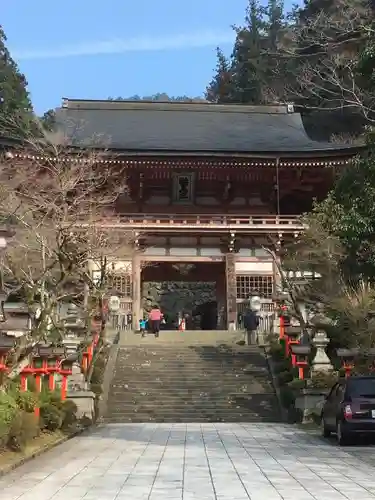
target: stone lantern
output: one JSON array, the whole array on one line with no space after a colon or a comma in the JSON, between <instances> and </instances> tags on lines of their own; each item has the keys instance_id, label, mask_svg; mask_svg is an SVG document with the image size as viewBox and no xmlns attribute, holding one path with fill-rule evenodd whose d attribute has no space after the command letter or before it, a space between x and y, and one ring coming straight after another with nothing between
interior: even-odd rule
<instances>
[{"instance_id":1,"label":"stone lantern","mask_svg":"<svg viewBox=\"0 0 375 500\"><path fill-rule=\"evenodd\" d=\"M76 305L70 304L68 308L66 316L63 320L63 325L66 331L65 338L63 342L66 348L68 354L72 354L76 353L78 348L82 342L82 341L86 339L87 329L85 320L82 317L79 310Z\"/></svg>"},{"instance_id":2,"label":"stone lantern","mask_svg":"<svg viewBox=\"0 0 375 500\"><path fill-rule=\"evenodd\" d=\"M318 312L311 318L309 322L313 329L314 333L312 340L312 344L316 349L316 354L311 367L312 372L329 372L333 370L333 367L327 355L325 350L330 341L326 333L326 328L332 324L332 320L324 314L322 304L317 305Z\"/></svg>"}]
</instances>

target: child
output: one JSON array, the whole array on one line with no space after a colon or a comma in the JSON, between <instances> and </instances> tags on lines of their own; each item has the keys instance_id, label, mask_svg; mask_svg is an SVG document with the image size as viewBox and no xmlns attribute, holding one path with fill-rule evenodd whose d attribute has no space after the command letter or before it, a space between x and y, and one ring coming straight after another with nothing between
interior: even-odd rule
<instances>
[{"instance_id":1,"label":"child","mask_svg":"<svg viewBox=\"0 0 375 500\"><path fill-rule=\"evenodd\" d=\"M147 321L144 319L140 319L139 322L139 326L142 337L145 337L146 333Z\"/></svg>"}]
</instances>

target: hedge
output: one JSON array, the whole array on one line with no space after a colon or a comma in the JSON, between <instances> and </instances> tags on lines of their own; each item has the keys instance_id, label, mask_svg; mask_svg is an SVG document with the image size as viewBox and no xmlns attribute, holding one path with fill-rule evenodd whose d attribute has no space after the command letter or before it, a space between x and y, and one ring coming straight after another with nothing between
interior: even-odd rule
<instances>
[{"instance_id":1,"label":"hedge","mask_svg":"<svg viewBox=\"0 0 375 500\"><path fill-rule=\"evenodd\" d=\"M0 449L9 449L13 451L22 451L28 443L41 434L41 432L62 430L69 431L76 423L76 418L77 406L70 400L62 401L59 392L50 392L44 389L40 394L30 391L22 392L17 389L11 388L6 392L0 390ZM40 407L40 417L35 416L35 408Z\"/></svg>"}]
</instances>

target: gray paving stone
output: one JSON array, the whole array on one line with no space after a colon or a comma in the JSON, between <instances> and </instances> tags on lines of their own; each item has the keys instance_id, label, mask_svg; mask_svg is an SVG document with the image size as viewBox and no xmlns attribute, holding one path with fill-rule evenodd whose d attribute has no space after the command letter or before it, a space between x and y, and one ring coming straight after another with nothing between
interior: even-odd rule
<instances>
[{"instance_id":1,"label":"gray paving stone","mask_svg":"<svg viewBox=\"0 0 375 500\"><path fill-rule=\"evenodd\" d=\"M141 424L117 424L100 427L89 435L78 437L26 464L0 479L0 500L100 500L242 500L366 500L375 499L375 461L372 456L373 448L356 446L343 449L330 442L295 427L262 423Z\"/></svg>"}]
</instances>

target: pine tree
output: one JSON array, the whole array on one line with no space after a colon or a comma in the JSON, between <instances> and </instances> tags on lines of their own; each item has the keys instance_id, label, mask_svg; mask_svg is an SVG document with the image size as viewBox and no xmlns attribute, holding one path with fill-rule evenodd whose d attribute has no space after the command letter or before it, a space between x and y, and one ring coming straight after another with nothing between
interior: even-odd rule
<instances>
[{"instance_id":1,"label":"pine tree","mask_svg":"<svg viewBox=\"0 0 375 500\"><path fill-rule=\"evenodd\" d=\"M264 103L263 82L262 54L265 47L265 31L266 25L264 19L265 9L259 5L258 0L249 0L249 5L247 9L244 27L234 27L236 34L236 39L232 56L232 65L233 75L232 79L233 89L233 100L238 103L249 104L260 104Z\"/></svg>"},{"instance_id":2,"label":"pine tree","mask_svg":"<svg viewBox=\"0 0 375 500\"><path fill-rule=\"evenodd\" d=\"M235 45L230 59L228 60L219 48L217 54L217 65L215 75L206 90L206 98L212 102L223 103L264 104L275 100L270 90L275 77L277 49L286 24L282 0L269 0L267 7L262 7L257 0L249 0L244 26L234 28L236 35Z\"/></svg>"},{"instance_id":3,"label":"pine tree","mask_svg":"<svg viewBox=\"0 0 375 500\"><path fill-rule=\"evenodd\" d=\"M267 40L267 45L270 50L275 53L277 50L282 36L286 27L286 22L284 12L284 5L282 1L278 0L268 0L268 4L266 8L266 14L267 18L266 22Z\"/></svg>"},{"instance_id":4,"label":"pine tree","mask_svg":"<svg viewBox=\"0 0 375 500\"><path fill-rule=\"evenodd\" d=\"M17 121L17 129L22 121L27 127L29 124L30 116L32 113L32 106L27 88L27 82L25 77L19 70L16 63L12 58L6 46L6 35L0 25L0 134L5 136L9 134L13 135L14 129L14 125Z\"/></svg>"},{"instance_id":5,"label":"pine tree","mask_svg":"<svg viewBox=\"0 0 375 500\"><path fill-rule=\"evenodd\" d=\"M231 61L226 57L221 49L217 47L217 63L215 75L206 89L206 99L211 102L220 103L229 103L232 99L232 72Z\"/></svg>"},{"instance_id":6,"label":"pine tree","mask_svg":"<svg viewBox=\"0 0 375 500\"><path fill-rule=\"evenodd\" d=\"M283 89L285 84L285 73L282 79L279 78L281 69L284 65L284 60L279 59L279 49L287 28L287 20L284 11L284 5L282 0L269 0L265 10L265 46L262 55L263 93L268 102L282 101L281 97L283 93Z\"/></svg>"}]
</instances>

